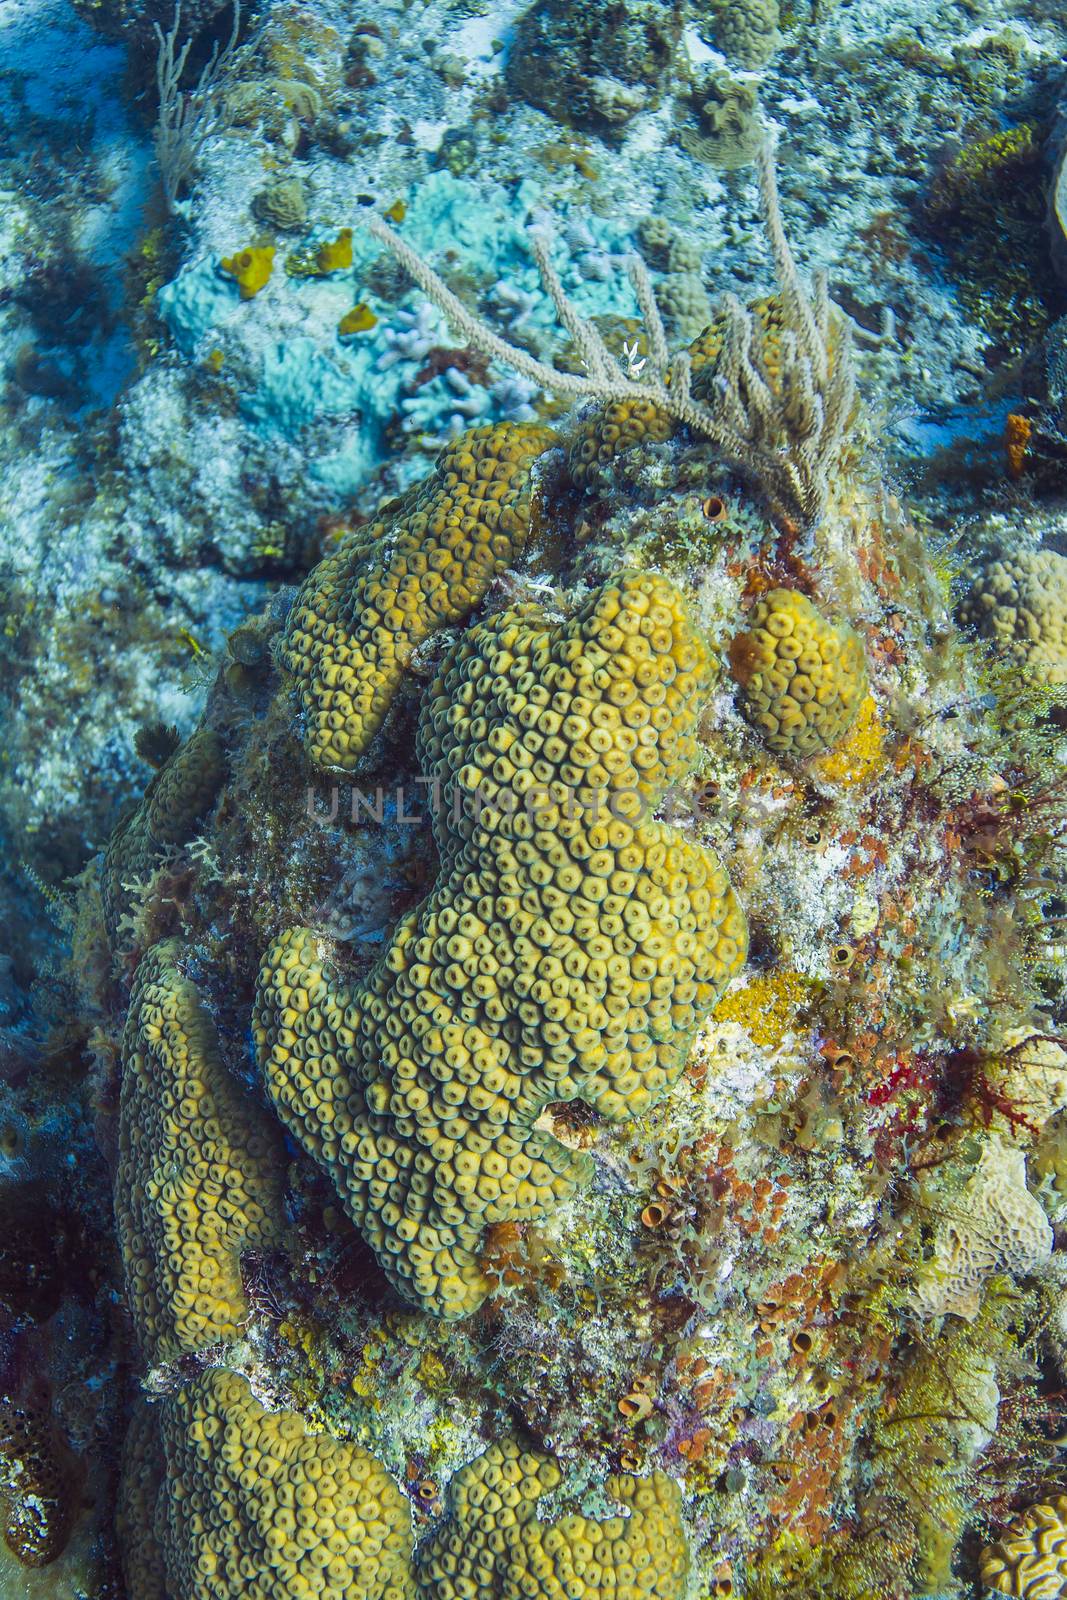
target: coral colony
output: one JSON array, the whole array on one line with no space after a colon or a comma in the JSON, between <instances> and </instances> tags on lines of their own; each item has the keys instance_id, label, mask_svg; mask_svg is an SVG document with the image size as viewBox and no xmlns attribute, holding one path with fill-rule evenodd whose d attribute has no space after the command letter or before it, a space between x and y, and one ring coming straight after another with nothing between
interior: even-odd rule
<instances>
[{"instance_id":1,"label":"coral colony","mask_svg":"<svg viewBox=\"0 0 1067 1600\"><path fill-rule=\"evenodd\" d=\"M1067 16L1034 0L843 0L785 9L769 0L0 0L3 633L2 898L10 943L0 971L0 1600L1054 1600L1067 1595L1067 83Z\"/></svg>"}]
</instances>

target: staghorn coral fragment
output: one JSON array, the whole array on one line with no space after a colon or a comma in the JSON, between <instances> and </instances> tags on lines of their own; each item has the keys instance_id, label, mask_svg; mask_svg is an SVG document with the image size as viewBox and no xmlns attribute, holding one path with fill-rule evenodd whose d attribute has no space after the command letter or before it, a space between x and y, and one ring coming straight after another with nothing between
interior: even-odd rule
<instances>
[{"instance_id":1,"label":"staghorn coral fragment","mask_svg":"<svg viewBox=\"0 0 1067 1600\"><path fill-rule=\"evenodd\" d=\"M612 1122L641 1113L664 1095L683 1070L694 1031L746 957L745 919L716 857L647 815L670 785L686 777L695 756L693 730L709 677L708 659L673 585L656 575L628 574L596 591L567 623L551 628L536 606L500 614L466 634L447 657L419 722L419 755L441 798L434 817L442 871L430 896L399 923L390 946L361 985L350 986L328 968L311 929L286 929L263 957L252 1030L265 1083L287 1127L326 1171L397 1289L435 1314L452 1320L472 1313L490 1289L477 1257L487 1226L542 1217L589 1175L589 1158L567 1150L537 1124L549 1102L584 1099Z\"/></svg>"},{"instance_id":2,"label":"staghorn coral fragment","mask_svg":"<svg viewBox=\"0 0 1067 1600\"><path fill-rule=\"evenodd\" d=\"M308 720L306 741L309 758L319 767L351 768L382 723L415 648L434 631L467 615L479 603L493 577L520 554L529 535L531 519L530 465L557 440L549 429L536 425L503 423L474 429L442 451L429 478L390 506L376 522L354 533L312 571L296 598L283 641L283 663L295 679Z\"/></svg>"},{"instance_id":3,"label":"staghorn coral fragment","mask_svg":"<svg viewBox=\"0 0 1067 1600\"><path fill-rule=\"evenodd\" d=\"M195 987L177 969L178 944L168 941L151 949L138 966L123 1039L123 1067L119 1119L119 1154L114 1190L116 1220L129 1302L141 1350L150 1364L170 1360L235 1336L248 1313L240 1272L241 1251L278 1245L282 1155L277 1134L254 1101L229 1076L220 1056L214 1030Z\"/></svg>"},{"instance_id":4,"label":"staghorn coral fragment","mask_svg":"<svg viewBox=\"0 0 1067 1600\"><path fill-rule=\"evenodd\" d=\"M560 1485L561 1473L552 1458L507 1439L492 1443L482 1455L455 1474L448 1489L448 1518L416 1554L420 1593L436 1600L463 1600L474 1595L511 1600L535 1594L542 1600L566 1600L577 1595L596 1600L679 1600L685 1591L689 1567L688 1549L680 1513L680 1493L671 1479L658 1470L644 1479L620 1474L606 1481L606 1494L626 1507L628 1514L599 1521L579 1514L566 1515L547 1525L536 1518L537 1499Z\"/></svg>"},{"instance_id":5,"label":"staghorn coral fragment","mask_svg":"<svg viewBox=\"0 0 1067 1600\"><path fill-rule=\"evenodd\" d=\"M868 675L862 647L856 633L846 625L828 622L805 595L795 590L777 589L766 592L751 612L747 629L732 640L729 652L731 672L741 688L741 707L772 752L802 760L837 746L847 733L868 693Z\"/></svg>"},{"instance_id":6,"label":"staghorn coral fragment","mask_svg":"<svg viewBox=\"0 0 1067 1600\"><path fill-rule=\"evenodd\" d=\"M120 921L129 904L128 882L147 877L163 858L170 847L187 842L198 819L207 811L221 786L225 772L225 757L219 737L211 728L201 727L173 752L152 779L139 806L114 830L103 860L102 891L105 920L112 949L116 946Z\"/></svg>"},{"instance_id":7,"label":"staghorn coral fragment","mask_svg":"<svg viewBox=\"0 0 1067 1600\"><path fill-rule=\"evenodd\" d=\"M1052 1253L1053 1233L1043 1210L1027 1189L1026 1159L1022 1150L1009 1146L994 1135L984 1143L979 1161L961 1193L954 1197L936 1230L931 1258L918 1270L909 1299L912 1310L926 1320L951 1313L970 1322L978 1314L986 1282L995 1272L1021 1276L1040 1270Z\"/></svg>"},{"instance_id":8,"label":"staghorn coral fragment","mask_svg":"<svg viewBox=\"0 0 1067 1600\"><path fill-rule=\"evenodd\" d=\"M987 1588L1020 1600L1061 1600L1067 1589L1067 1496L1060 1495L1047 1503L1034 1505L1014 1519L1000 1539L983 1550L979 1564L981 1580Z\"/></svg>"},{"instance_id":9,"label":"staghorn coral fragment","mask_svg":"<svg viewBox=\"0 0 1067 1600\"><path fill-rule=\"evenodd\" d=\"M960 609L961 621L974 627L1035 680L1050 687L1067 685L1067 557L1051 549L1006 554L980 568Z\"/></svg>"},{"instance_id":10,"label":"staghorn coral fragment","mask_svg":"<svg viewBox=\"0 0 1067 1600\"><path fill-rule=\"evenodd\" d=\"M168 1590L179 1600L304 1600L316 1593L326 1600L413 1600L410 1511L407 1502L379 1462L356 1445L307 1433L303 1418L293 1411L268 1412L254 1397L244 1376L215 1368L206 1371L171 1396L162 1407L162 1443L167 1472L156 1521L163 1550Z\"/></svg>"}]
</instances>

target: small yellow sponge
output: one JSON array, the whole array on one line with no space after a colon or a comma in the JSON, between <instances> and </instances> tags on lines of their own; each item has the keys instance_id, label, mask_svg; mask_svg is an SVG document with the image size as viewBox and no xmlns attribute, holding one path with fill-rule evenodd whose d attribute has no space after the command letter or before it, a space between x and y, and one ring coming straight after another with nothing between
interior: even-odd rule
<instances>
[{"instance_id":1,"label":"small yellow sponge","mask_svg":"<svg viewBox=\"0 0 1067 1600\"><path fill-rule=\"evenodd\" d=\"M286 929L263 957L252 1030L267 1089L291 1132L330 1175L347 1209L399 1291L436 1315L454 1319L470 1314L490 1290L478 1256L489 1225L543 1218L589 1174L588 1158L565 1149L537 1120L548 1103L584 1099L612 1122L641 1114L668 1091L682 1072L695 1031L746 956L746 922L717 858L650 816L666 789L689 773L695 757L694 729L710 678L707 654L673 585L654 574L627 574L595 591L569 621L553 627L536 606L499 614L463 635L446 659L419 721L420 767L439 791L434 823L442 870L432 893L400 922L386 952L357 986L330 971L312 929Z\"/></svg>"},{"instance_id":2,"label":"small yellow sponge","mask_svg":"<svg viewBox=\"0 0 1067 1600\"><path fill-rule=\"evenodd\" d=\"M748 628L732 640L729 652L731 672L740 686L742 710L773 752L799 759L814 756L837 745L847 733L868 693L868 673L860 639L848 625L830 623L805 595L796 590L774 589L763 595L751 613Z\"/></svg>"},{"instance_id":3,"label":"small yellow sponge","mask_svg":"<svg viewBox=\"0 0 1067 1600\"><path fill-rule=\"evenodd\" d=\"M264 288L271 276L275 253L274 246L251 246L228 258L224 258L220 264L222 272L236 282L241 298L245 300L252 298Z\"/></svg>"},{"instance_id":4,"label":"small yellow sponge","mask_svg":"<svg viewBox=\"0 0 1067 1600\"><path fill-rule=\"evenodd\" d=\"M295 600L284 637L282 662L296 681L308 720L306 740L310 759L321 767L350 769L382 723L416 647L435 630L462 619L481 601L493 577L522 551L530 531L532 462L555 442L556 435L540 425L502 423L473 429L441 453L429 478L385 509L371 526L357 530L311 572Z\"/></svg>"},{"instance_id":5,"label":"small yellow sponge","mask_svg":"<svg viewBox=\"0 0 1067 1600\"><path fill-rule=\"evenodd\" d=\"M215 1032L194 985L178 972L176 941L155 945L138 966L124 1033L118 1158L113 1199L130 1308L143 1355L150 1364L170 1360L235 1336L248 1313L240 1272L241 1251L278 1247L282 1209L280 1185L285 1165L278 1135L264 1111L230 1077L220 1057Z\"/></svg>"}]
</instances>

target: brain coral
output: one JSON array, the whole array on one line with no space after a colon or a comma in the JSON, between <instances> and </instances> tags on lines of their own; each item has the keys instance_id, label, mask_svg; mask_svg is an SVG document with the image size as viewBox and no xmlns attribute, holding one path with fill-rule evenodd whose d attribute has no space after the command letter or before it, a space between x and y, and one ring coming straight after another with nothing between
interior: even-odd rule
<instances>
[{"instance_id":1,"label":"brain coral","mask_svg":"<svg viewBox=\"0 0 1067 1600\"><path fill-rule=\"evenodd\" d=\"M941 1317L949 1312L970 1321L978 1314L986 1281L995 1272L1022 1275L1037 1271L1050 1257L1054 1235L1043 1210L1028 1191L1025 1154L994 1136L985 1141L980 1158L962 1193L954 1197L936 1230L932 1258L920 1269L910 1297L913 1308L921 1318Z\"/></svg>"},{"instance_id":2,"label":"brain coral","mask_svg":"<svg viewBox=\"0 0 1067 1600\"><path fill-rule=\"evenodd\" d=\"M178 1600L305 1600L411 1600L411 1512L405 1499L377 1460L353 1444L307 1433L303 1419L292 1411L269 1413L253 1396L245 1377L211 1368L173 1394L162 1407L162 1440L167 1476L156 1520L163 1549L168 1591Z\"/></svg>"},{"instance_id":3,"label":"brain coral","mask_svg":"<svg viewBox=\"0 0 1067 1600\"><path fill-rule=\"evenodd\" d=\"M118 1158L114 1189L115 1211L129 1301L141 1349L150 1363L167 1360L234 1336L247 1313L240 1272L241 1251L277 1245L282 1159L278 1136L261 1110L229 1076L219 1054L215 1033L195 987L177 969L178 946L170 940L153 948L138 967L124 1034Z\"/></svg>"},{"instance_id":4,"label":"brain coral","mask_svg":"<svg viewBox=\"0 0 1067 1600\"><path fill-rule=\"evenodd\" d=\"M1053 687L1067 684L1067 557L1049 549L1006 555L985 565L976 573L970 593L960 608L961 619L992 640L1038 680Z\"/></svg>"},{"instance_id":5,"label":"brain coral","mask_svg":"<svg viewBox=\"0 0 1067 1600\"><path fill-rule=\"evenodd\" d=\"M361 985L350 986L325 966L312 930L285 930L263 959L252 1030L266 1084L288 1127L328 1173L395 1286L435 1314L456 1319L474 1310L490 1288L477 1259L486 1226L543 1216L586 1175L589 1160L564 1149L536 1120L549 1102L584 1099L612 1122L643 1112L678 1079L696 1027L745 957L745 920L718 861L647 813L692 764L699 702L708 684L708 661L671 583L642 573L607 583L567 622L552 628L536 606L501 614L465 634L447 657L419 724L420 757L440 792L434 820L442 871L430 896L399 923L390 946Z\"/></svg>"},{"instance_id":6,"label":"brain coral","mask_svg":"<svg viewBox=\"0 0 1067 1600\"><path fill-rule=\"evenodd\" d=\"M106 925L112 945L116 944L119 922L130 901L126 885L133 880L146 878L162 860L168 848L187 842L197 821L206 812L221 785L225 770L224 754L217 733L203 726L175 750L151 781L140 804L114 831L104 858L102 890Z\"/></svg>"},{"instance_id":7,"label":"brain coral","mask_svg":"<svg viewBox=\"0 0 1067 1600\"><path fill-rule=\"evenodd\" d=\"M709 10L714 41L730 59L747 68L756 68L766 65L780 45L778 0L712 0Z\"/></svg>"},{"instance_id":8,"label":"brain coral","mask_svg":"<svg viewBox=\"0 0 1067 1600\"><path fill-rule=\"evenodd\" d=\"M1059 1496L1048 1503L1033 1506L1014 1520L999 1541L983 1550L980 1561L980 1576L987 1588L1023 1600L1061 1600L1067 1589L1067 1496Z\"/></svg>"},{"instance_id":9,"label":"brain coral","mask_svg":"<svg viewBox=\"0 0 1067 1600\"><path fill-rule=\"evenodd\" d=\"M747 629L731 642L729 656L732 673L740 687L743 711L774 752L800 759L816 755L838 743L848 731L867 693L868 677L862 647L856 634L844 624L831 624L804 595L795 590L777 589L765 593L751 612Z\"/></svg>"},{"instance_id":10,"label":"brain coral","mask_svg":"<svg viewBox=\"0 0 1067 1600\"><path fill-rule=\"evenodd\" d=\"M538 425L503 423L473 429L442 452L428 478L388 508L381 519L351 535L308 576L293 606L283 643L283 663L296 680L308 719L307 746L311 759L320 766L350 769L383 721L414 650L434 630L465 617L484 595L492 578L520 553L531 530L530 464L556 441L553 432Z\"/></svg>"},{"instance_id":11,"label":"brain coral","mask_svg":"<svg viewBox=\"0 0 1067 1600\"><path fill-rule=\"evenodd\" d=\"M661 1471L641 1480L626 1475L607 1479L607 1494L625 1505L630 1515L598 1521L573 1513L545 1526L536 1517L536 1500L560 1484L560 1472L551 1458L504 1439L455 1474L448 1489L449 1516L417 1555L420 1591L436 1600L517 1599L534 1595L540 1600L608 1600L678 1600L686 1589L689 1561L677 1486Z\"/></svg>"}]
</instances>

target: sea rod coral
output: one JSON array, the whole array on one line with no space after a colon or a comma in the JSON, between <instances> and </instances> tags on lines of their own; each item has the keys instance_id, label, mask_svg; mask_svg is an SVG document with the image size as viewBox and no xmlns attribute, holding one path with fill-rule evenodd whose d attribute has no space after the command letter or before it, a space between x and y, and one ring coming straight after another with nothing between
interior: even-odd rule
<instances>
[{"instance_id":1,"label":"sea rod coral","mask_svg":"<svg viewBox=\"0 0 1067 1600\"><path fill-rule=\"evenodd\" d=\"M780 286L774 342L768 351L758 317L730 294L724 297L716 376L699 387L693 382L701 352L684 349L671 356L663 320L643 258L634 255L628 271L644 324L649 355L622 360L611 354L597 328L574 309L551 260L545 231L533 228L528 237L544 287L585 368L581 373L562 372L509 343L469 309L388 223L372 214L365 224L447 317L455 330L480 351L557 395L623 407L648 406L716 443L730 463L750 479L778 517L812 522L821 514L854 417L856 397L849 322L830 302L825 274L817 276L812 296L803 285L782 225L772 145L764 144L758 158L765 214Z\"/></svg>"}]
</instances>

